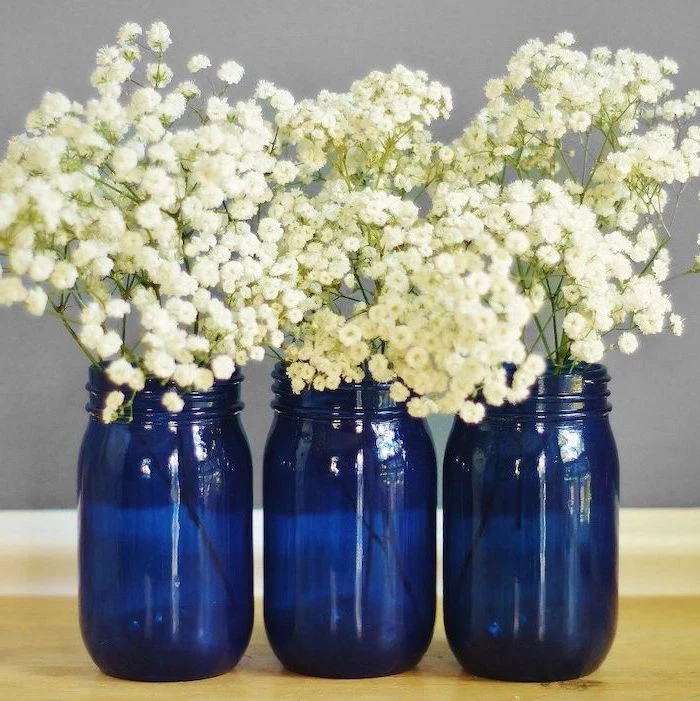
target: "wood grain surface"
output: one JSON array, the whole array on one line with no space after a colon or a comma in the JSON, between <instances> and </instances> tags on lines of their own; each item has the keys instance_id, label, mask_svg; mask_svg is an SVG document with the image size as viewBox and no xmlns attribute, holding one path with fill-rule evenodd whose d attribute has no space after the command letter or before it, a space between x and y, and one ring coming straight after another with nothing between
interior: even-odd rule
<instances>
[{"instance_id":1,"label":"wood grain surface","mask_svg":"<svg viewBox=\"0 0 700 701\"><path fill-rule=\"evenodd\" d=\"M622 598L617 638L610 656L597 672L582 680L544 684L503 683L474 678L463 672L449 650L439 617L432 646L420 666L409 673L380 679L337 681L298 676L282 670L267 644L260 620L260 601L256 602L258 615L251 645L236 670L217 678L196 682L157 684L122 681L106 677L96 669L83 648L77 624L77 606L74 598L36 597L0 597L0 698L4 701L101 701L135 701L157 699L199 701L255 701L259 700L290 701L351 701L395 699L447 700L454 699L532 701L543 699L580 699L626 701L700 699L700 597L667 597Z\"/></svg>"}]
</instances>

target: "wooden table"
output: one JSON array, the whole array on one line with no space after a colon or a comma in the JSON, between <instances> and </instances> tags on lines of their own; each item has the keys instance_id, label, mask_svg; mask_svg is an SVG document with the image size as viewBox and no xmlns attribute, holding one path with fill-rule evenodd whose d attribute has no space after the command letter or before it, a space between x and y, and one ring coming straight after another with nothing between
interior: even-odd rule
<instances>
[{"instance_id":1,"label":"wooden table","mask_svg":"<svg viewBox=\"0 0 700 701\"><path fill-rule=\"evenodd\" d=\"M0 601L0 698L9 701L95 701L99 700L132 701L160 698L171 700L212 701L219 699L297 701L309 699L358 700L371 699L456 699L532 701L539 699L589 698L598 701L700 699L700 597L630 598L621 600L619 632L612 652L599 671L581 680L544 684L503 683L474 678L462 672L447 646L441 620L437 623L434 641L419 668L408 673L382 679L345 681L312 679L283 671L268 646L258 617L251 645L235 671L213 679L185 683L157 684L121 681L104 676L94 666L83 648L77 627L76 601L71 598L35 597L22 598L2 597Z\"/></svg>"},{"instance_id":2,"label":"wooden table","mask_svg":"<svg viewBox=\"0 0 700 701\"><path fill-rule=\"evenodd\" d=\"M419 667L409 673L381 679L341 681L306 678L283 671L267 644L260 621L261 601L257 601L257 621L251 645L236 670L220 677L196 682L156 684L121 681L101 675L83 648L78 629L76 599L71 596L19 596L20 592L40 592L33 581L50 581L52 571L59 582L75 572L74 548L22 547L9 541L10 528L0 529L0 585L0 639L0 701L135 701L157 699L199 701L254 701L258 700L301 701L320 699L327 701L390 699L440 701L449 699L527 701L543 699L588 699L592 701L700 700L700 510L637 510L623 514L621 533L621 604L617 639L607 660L597 672L581 680L545 684L503 683L474 678L463 672L447 646L441 616L437 622L433 644Z\"/></svg>"}]
</instances>

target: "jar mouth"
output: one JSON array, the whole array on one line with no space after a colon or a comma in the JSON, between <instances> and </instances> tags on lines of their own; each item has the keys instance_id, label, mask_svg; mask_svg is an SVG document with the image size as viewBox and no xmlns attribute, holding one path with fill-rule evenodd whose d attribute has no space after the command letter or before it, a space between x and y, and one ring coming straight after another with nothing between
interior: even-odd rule
<instances>
[{"instance_id":1,"label":"jar mouth","mask_svg":"<svg viewBox=\"0 0 700 701\"><path fill-rule=\"evenodd\" d=\"M547 369L536 381L531 391L532 396L577 396L598 391L609 393L606 386L610 379L607 369L604 365L598 363L592 364L579 363L561 372L556 372L552 364L548 363Z\"/></svg>"},{"instance_id":2,"label":"jar mouth","mask_svg":"<svg viewBox=\"0 0 700 701\"><path fill-rule=\"evenodd\" d=\"M170 420L215 417L242 411L244 404L240 398L240 388L245 375L237 368L229 380L216 380L211 389L204 391L192 391L184 392L171 382L164 383L156 377L147 377L143 390L136 392L133 403L133 412L134 420L138 417L166 417ZM100 419L106 395L113 391L122 391L128 399L133 394L133 390L127 386L118 386L112 383L104 371L105 363L100 366L90 365L86 387L89 398L85 410ZM167 391L176 391L182 397L184 404L183 410L176 414L168 411L162 404L162 398Z\"/></svg>"},{"instance_id":3,"label":"jar mouth","mask_svg":"<svg viewBox=\"0 0 700 701\"><path fill-rule=\"evenodd\" d=\"M336 389L320 390L305 388L299 393L294 393L283 362L277 362L272 372L274 398L271 404L272 408L279 413L292 413L320 419L359 418L371 415L381 416L382 418L407 416L406 404L393 399L390 394L391 383L377 382L368 376L361 382L344 382Z\"/></svg>"},{"instance_id":4,"label":"jar mouth","mask_svg":"<svg viewBox=\"0 0 700 701\"><path fill-rule=\"evenodd\" d=\"M578 418L598 414L608 414L612 408L608 400L610 393L607 384L611 380L606 367L601 364L577 364L558 373L550 362L545 372L539 376L531 388L529 396L519 404L504 404L500 406L487 406L487 414L489 418L525 419L529 417L546 418L555 418L559 417ZM511 376L515 368L507 368Z\"/></svg>"}]
</instances>

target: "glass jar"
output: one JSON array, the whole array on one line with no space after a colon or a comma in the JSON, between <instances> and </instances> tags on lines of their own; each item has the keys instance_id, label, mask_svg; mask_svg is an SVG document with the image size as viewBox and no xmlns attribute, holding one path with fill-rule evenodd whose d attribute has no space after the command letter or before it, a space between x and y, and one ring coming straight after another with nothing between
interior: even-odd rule
<instances>
[{"instance_id":1,"label":"glass jar","mask_svg":"<svg viewBox=\"0 0 700 701\"><path fill-rule=\"evenodd\" d=\"M489 408L482 425L469 425L456 419L447 446L444 464L444 618L449 645L465 669L476 675L505 680L544 681L574 679L594 671L605 658L615 635L617 608L618 518L619 475L617 453L610 425L606 368L592 364L558 375L549 370L537 382L526 402Z\"/></svg>"},{"instance_id":2,"label":"glass jar","mask_svg":"<svg viewBox=\"0 0 700 701\"><path fill-rule=\"evenodd\" d=\"M241 374L217 384L209 391L184 395L185 407L180 414L169 413L160 403L166 388L152 378L133 400L133 420L102 424L99 417L106 393L114 388L99 368L91 367L88 386L90 416L79 459L79 598L80 622L84 643L97 666L108 675L135 680L170 681L202 678L224 673L235 665L248 645L253 623L252 528L252 472L249 448L239 420Z\"/></svg>"},{"instance_id":3,"label":"glass jar","mask_svg":"<svg viewBox=\"0 0 700 701\"><path fill-rule=\"evenodd\" d=\"M376 677L398 673L417 665L430 643L435 617L435 558L436 462L432 441L425 421L408 416L405 406L390 399L389 387L369 380L327 391L306 390L294 395L281 365L274 370L275 414L264 457L264 607L266 631L274 652L287 669L307 675L340 678Z\"/></svg>"}]
</instances>

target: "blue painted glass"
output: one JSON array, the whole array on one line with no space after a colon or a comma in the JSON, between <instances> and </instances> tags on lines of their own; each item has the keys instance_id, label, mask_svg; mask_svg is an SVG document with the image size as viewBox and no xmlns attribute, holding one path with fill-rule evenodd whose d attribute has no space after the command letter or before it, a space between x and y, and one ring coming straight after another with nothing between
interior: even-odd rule
<instances>
[{"instance_id":1,"label":"blue painted glass","mask_svg":"<svg viewBox=\"0 0 700 701\"><path fill-rule=\"evenodd\" d=\"M264 462L264 610L267 635L277 658L291 671L319 677L354 678L393 675L418 664L431 640L435 615L435 555L436 463L432 440L424 421L407 415L405 406L391 400L387 385L370 382L343 385L334 391L305 391L295 396L282 369L278 366L274 373L275 415L266 448Z\"/></svg>"},{"instance_id":2,"label":"blue painted glass","mask_svg":"<svg viewBox=\"0 0 700 701\"><path fill-rule=\"evenodd\" d=\"M608 376L605 367L593 364L562 375L545 372L522 404L490 408L482 425L468 425L456 419L447 445L444 466L444 619L449 644L466 671L479 676L505 680L546 681L577 678L595 670L605 658L614 638L617 614L617 537L619 481L617 452L609 423Z\"/></svg>"},{"instance_id":3,"label":"blue painted glass","mask_svg":"<svg viewBox=\"0 0 700 701\"><path fill-rule=\"evenodd\" d=\"M253 626L252 526L252 470L248 445L239 420L241 375L217 384L209 391L185 396L185 409L179 414L169 414L160 403L164 388L152 379L134 400L132 423L120 421L105 425L97 419L106 392L113 388L99 370L91 367L88 388L90 417L79 460L79 596L80 622L84 643L97 666L106 674L127 679L151 681L187 680L219 675L233 667L245 651Z\"/></svg>"}]
</instances>

